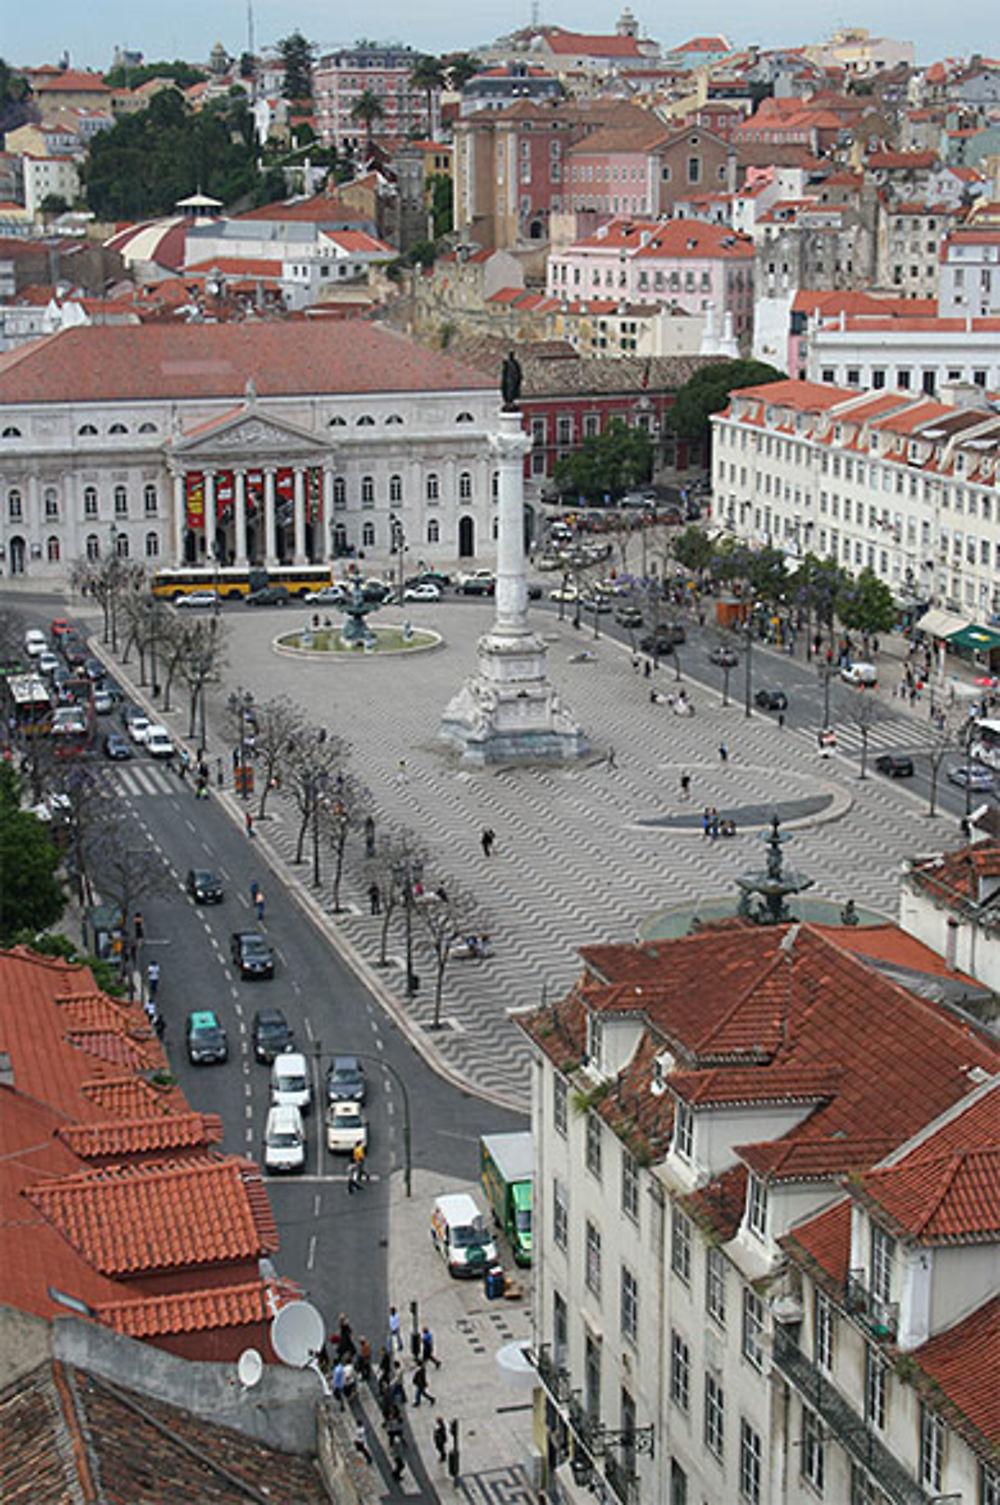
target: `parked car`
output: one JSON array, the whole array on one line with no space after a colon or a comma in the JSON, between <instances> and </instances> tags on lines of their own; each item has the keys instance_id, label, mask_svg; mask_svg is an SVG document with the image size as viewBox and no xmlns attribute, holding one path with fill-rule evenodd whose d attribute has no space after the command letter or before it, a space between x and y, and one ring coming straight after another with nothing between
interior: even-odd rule
<instances>
[{"instance_id":1,"label":"parked car","mask_svg":"<svg viewBox=\"0 0 1000 1505\"><path fill-rule=\"evenodd\" d=\"M212 869L188 869L186 880L186 891L196 904L221 903L224 898L224 889L221 879Z\"/></svg>"},{"instance_id":2,"label":"parked car","mask_svg":"<svg viewBox=\"0 0 1000 1505\"><path fill-rule=\"evenodd\" d=\"M484 595L491 596L495 594L496 580L494 573L488 569L482 568L466 574L460 574L458 578L458 588L461 593L467 595Z\"/></svg>"},{"instance_id":3,"label":"parked car","mask_svg":"<svg viewBox=\"0 0 1000 1505\"><path fill-rule=\"evenodd\" d=\"M178 596L173 603L179 609L215 608L219 603L221 599L217 592L213 590L199 590Z\"/></svg>"},{"instance_id":4,"label":"parked car","mask_svg":"<svg viewBox=\"0 0 1000 1505\"><path fill-rule=\"evenodd\" d=\"M111 761L123 761L131 759L133 755L132 747L123 733L112 731L105 736L103 745L105 756Z\"/></svg>"},{"instance_id":5,"label":"parked car","mask_svg":"<svg viewBox=\"0 0 1000 1505\"><path fill-rule=\"evenodd\" d=\"M682 645L686 639L686 631L681 623L665 623L644 635L640 642L640 646L646 653L668 654L676 646Z\"/></svg>"},{"instance_id":6,"label":"parked car","mask_svg":"<svg viewBox=\"0 0 1000 1505\"><path fill-rule=\"evenodd\" d=\"M786 710L788 706L788 699L786 694L782 689L773 687L766 687L758 690L755 695L755 704L764 710L781 712Z\"/></svg>"},{"instance_id":7,"label":"parked car","mask_svg":"<svg viewBox=\"0 0 1000 1505\"><path fill-rule=\"evenodd\" d=\"M877 685L878 675L877 669L873 664L859 661L843 667L840 672L840 678L844 683L863 688L873 688Z\"/></svg>"},{"instance_id":8,"label":"parked car","mask_svg":"<svg viewBox=\"0 0 1000 1505\"><path fill-rule=\"evenodd\" d=\"M441 598L441 591L439 587L428 582L404 587L403 602L438 602Z\"/></svg>"},{"instance_id":9,"label":"parked car","mask_svg":"<svg viewBox=\"0 0 1000 1505\"><path fill-rule=\"evenodd\" d=\"M226 1033L214 1012L202 1010L190 1012L187 1016L185 1036L187 1053L191 1064L217 1064L225 1062L228 1057L228 1045Z\"/></svg>"},{"instance_id":10,"label":"parked car","mask_svg":"<svg viewBox=\"0 0 1000 1505\"><path fill-rule=\"evenodd\" d=\"M328 1152L335 1154L350 1154L359 1143L366 1150L368 1143L368 1125L359 1105L353 1102L338 1102L329 1103L326 1115L326 1136Z\"/></svg>"},{"instance_id":11,"label":"parked car","mask_svg":"<svg viewBox=\"0 0 1000 1505\"><path fill-rule=\"evenodd\" d=\"M175 751L175 746L167 728L159 724L152 724L147 729L144 740L144 745L151 756L166 759L173 758Z\"/></svg>"},{"instance_id":12,"label":"parked car","mask_svg":"<svg viewBox=\"0 0 1000 1505\"><path fill-rule=\"evenodd\" d=\"M948 769L947 774L949 781L963 788L967 788L976 792L992 792L994 785L994 776L990 769L983 764L972 763L958 766L953 766Z\"/></svg>"},{"instance_id":13,"label":"parked car","mask_svg":"<svg viewBox=\"0 0 1000 1505\"><path fill-rule=\"evenodd\" d=\"M294 1035L281 1008L264 1008L256 1011L253 1017L251 1035L254 1054L257 1060L270 1065L276 1056L292 1049L294 1044Z\"/></svg>"},{"instance_id":14,"label":"parked car","mask_svg":"<svg viewBox=\"0 0 1000 1505\"><path fill-rule=\"evenodd\" d=\"M878 772L888 777L894 778L914 777L915 768L913 758L909 756L886 753L878 756L875 760L875 767Z\"/></svg>"},{"instance_id":15,"label":"parked car","mask_svg":"<svg viewBox=\"0 0 1000 1505\"><path fill-rule=\"evenodd\" d=\"M719 645L711 650L708 656L711 663L724 668L733 668L739 663L739 656L735 649L727 645Z\"/></svg>"},{"instance_id":16,"label":"parked car","mask_svg":"<svg viewBox=\"0 0 1000 1505\"><path fill-rule=\"evenodd\" d=\"M312 1096L309 1068L305 1055L300 1052L291 1051L276 1054L272 1059L270 1083L271 1101L274 1106L291 1106L306 1114L310 1108Z\"/></svg>"},{"instance_id":17,"label":"parked car","mask_svg":"<svg viewBox=\"0 0 1000 1505\"><path fill-rule=\"evenodd\" d=\"M326 1073L326 1094L328 1102L350 1102L364 1106L367 1096L367 1084L363 1068L355 1056L337 1056Z\"/></svg>"},{"instance_id":18,"label":"parked car","mask_svg":"<svg viewBox=\"0 0 1000 1505\"><path fill-rule=\"evenodd\" d=\"M230 948L232 960L241 976L246 979L269 978L274 977L274 955L271 947L262 935L254 931L238 931L232 933Z\"/></svg>"},{"instance_id":19,"label":"parked car","mask_svg":"<svg viewBox=\"0 0 1000 1505\"><path fill-rule=\"evenodd\" d=\"M284 1105L269 1108L264 1131L264 1164L269 1173L302 1171L306 1161L306 1138L301 1113L297 1107Z\"/></svg>"},{"instance_id":20,"label":"parked car","mask_svg":"<svg viewBox=\"0 0 1000 1505\"><path fill-rule=\"evenodd\" d=\"M248 592L244 598L247 605L258 606L285 605L289 599L288 589L282 585L265 585Z\"/></svg>"},{"instance_id":21,"label":"parked car","mask_svg":"<svg viewBox=\"0 0 1000 1505\"><path fill-rule=\"evenodd\" d=\"M337 605L342 604L348 599L349 593L347 587L342 584L337 583L324 586L316 590L307 592L303 598L306 603L324 605Z\"/></svg>"}]
</instances>

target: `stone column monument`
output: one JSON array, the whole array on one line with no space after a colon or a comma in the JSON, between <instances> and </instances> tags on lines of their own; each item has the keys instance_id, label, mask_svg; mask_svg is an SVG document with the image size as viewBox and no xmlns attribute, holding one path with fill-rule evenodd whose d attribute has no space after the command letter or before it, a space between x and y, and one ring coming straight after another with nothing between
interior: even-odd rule
<instances>
[{"instance_id":1,"label":"stone column monument","mask_svg":"<svg viewBox=\"0 0 1000 1505\"><path fill-rule=\"evenodd\" d=\"M478 667L443 711L439 736L460 750L464 764L481 765L500 762L565 760L579 757L588 750L585 737L547 678L545 644L528 626L524 542L523 495L523 459L532 442L523 432L516 402L520 383L520 371L512 355L505 364L503 393L505 400L497 432L490 436L490 447L499 475L499 524L495 622L477 644Z\"/></svg>"}]
</instances>

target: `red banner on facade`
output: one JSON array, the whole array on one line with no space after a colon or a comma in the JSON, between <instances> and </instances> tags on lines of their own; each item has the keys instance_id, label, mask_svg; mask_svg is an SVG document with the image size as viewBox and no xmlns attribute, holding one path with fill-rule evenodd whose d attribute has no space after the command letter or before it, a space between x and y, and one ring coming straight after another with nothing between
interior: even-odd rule
<instances>
[{"instance_id":1,"label":"red banner on facade","mask_svg":"<svg viewBox=\"0 0 1000 1505\"><path fill-rule=\"evenodd\" d=\"M185 478L186 512L188 529L199 531L204 530L205 521L204 502L204 478L202 472L186 473Z\"/></svg>"},{"instance_id":2,"label":"red banner on facade","mask_svg":"<svg viewBox=\"0 0 1000 1505\"><path fill-rule=\"evenodd\" d=\"M322 517L322 489L323 473L322 468L312 467L307 472L307 521L313 525L320 524Z\"/></svg>"}]
</instances>

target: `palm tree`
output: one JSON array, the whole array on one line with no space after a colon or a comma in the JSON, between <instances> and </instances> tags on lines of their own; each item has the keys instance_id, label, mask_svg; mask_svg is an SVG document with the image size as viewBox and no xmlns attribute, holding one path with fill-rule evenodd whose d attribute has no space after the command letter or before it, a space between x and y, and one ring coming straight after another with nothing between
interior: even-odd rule
<instances>
[{"instance_id":1,"label":"palm tree","mask_svg":"<svg viewBox=\"0 0 1000 1505\"><path fill-rule=\"evenodd\" d=\"M364 124L366 135L366 149L369 161L372 153L374 122L383 118L384 110L379 97L372 89L366 88L359 96L350 112L352 120Z\"/></svg>"},{"instance_id":2,"label":"palm tree","mask_svg":"<svg viewBox=\"0 0 1000 1505\"><path fill-rule=\"evenodd\" d=\"M434 92L444 87L445 81L445 69L440 59L430 55L420 55L415 62L410 77L410 83L415 87L424 90L426 101L426 126L428 136L432 136L434 128L433 103Z\"/></svg>"}]
</instances>

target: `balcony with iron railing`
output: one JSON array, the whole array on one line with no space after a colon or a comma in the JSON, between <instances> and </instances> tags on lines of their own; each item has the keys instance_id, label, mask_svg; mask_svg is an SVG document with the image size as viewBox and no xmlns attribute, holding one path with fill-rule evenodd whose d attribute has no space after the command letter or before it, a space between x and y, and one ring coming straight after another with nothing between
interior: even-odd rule
<instances>
[{"instance_id":1,"label":"balcony with iron railing","mask_svg":"<svg viewBox=\"0 0 1000 1505\"><path fill-rule=\"evenodd\" d=\"M847 1310L861 1319L874 1337L894 1340L898 1334L899 1316L899 1304L885 1301L872 1292L868 1283L867 1272L862 1269L855 1269L848 1272L845 1292Z\"/></svg>"},{"instance_id":2,"label":"balcony with iron railing","mask_svg":"<svg viewBox=\"0 0 1000 1505\"><path fill-rule=\"evenodd\" d=\"M569 1402L571 1393L569 1370L559 1362L550 1344L541 1344L538 1349L535 1356L536 1371L543 1386L555 1404L563 1407Z\"/></svg>"},{"instance_id":3,"label":"balcony with iron railing","mask_svg":"<svg viewBox=\"0 0 1000 1505\"><path fill-rule=\"evenodd\" d=\"M777 1370L819 1417L833 1440L854 1460L862 1466L895 1505L927 1505L928 1498L917 1482L840 1392L799 1347L794 1338L779 1324L774 1333L773 1361Z\"/></svg>"}]
</instances>

